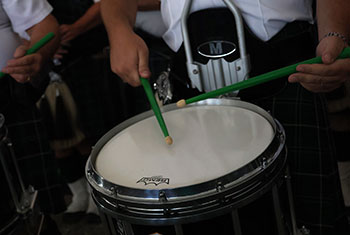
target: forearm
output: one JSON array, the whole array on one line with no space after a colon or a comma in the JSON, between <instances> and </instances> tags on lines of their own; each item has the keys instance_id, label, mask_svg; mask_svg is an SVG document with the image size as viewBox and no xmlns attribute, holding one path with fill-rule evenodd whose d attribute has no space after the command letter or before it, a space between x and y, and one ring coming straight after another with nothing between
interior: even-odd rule
<instances>
[{"instance_id":1,"label":"forearm","mask_svg":"<svg viewBox=\"0 0 350 235\"><path fill-rule=\"evenodd\" d=\"M143 11L149 11L156 10L160 10L160 0L139 0L138 6L138 10Z\"/></svg>"},{"instance_id":2,"label":"forearm","mask_svg":"<svg viewBox=\"0 0 350 235\"><path fill-rule=\"evenodd\" d=\"M337 32L343 35L348 39L350 35L350 19L349 15L350 5L350 0L317 0L317 14L318 34L320 41L323 37L323 36L330 32Z\"/></svg>"},{"instance_id":3,"label":"forearm","mask_svg":"<svg viewBox=\"0 0 350 235\"><path fill-rule=\"evenodd\" d=\"M133 28L135 21L137 11L137 7L138 1L136 0L101 0L101 9L102 19L107 30L110 41L112 47L114 40L125 33L129 33L133 31Z\"/></svg>"},{"instance_id":4,"label":"forearm","mask_svg":"<svg viewBox=\"0 0 350 235\"><path fill-rule=\"evenodd\" d=\"M59 33L58 28L59 26L56 19L51 15L48 15L46 18L39 23L27 30L27 32L30 36L30 46L37 42L47 34L47 33L52 32L55 34L55 37L37 52L38 53L42 56L44 62L50 59L53 55L57 49L59 45Z\"/></svg>"},{"instance_id":5,"label":"forearm","mask_svg":"<svg viewBox=\"0 0 350 235\"><path fill-rule=\"evenodd\" d=\"M94 4L86 11L87 12L72 25L78 30L79 34L82 34L88 31L93 28L102 23L102 20L100 10L100 2L98 2Z\"/></svg>"}]
</instances>

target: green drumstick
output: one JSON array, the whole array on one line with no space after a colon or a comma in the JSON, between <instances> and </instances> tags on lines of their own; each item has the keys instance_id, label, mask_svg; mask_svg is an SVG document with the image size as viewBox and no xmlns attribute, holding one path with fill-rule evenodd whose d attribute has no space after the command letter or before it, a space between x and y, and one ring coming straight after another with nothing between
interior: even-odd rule
<instances>
[{"instance_id":1,"label":"green drumstick","mask_svg":"<svg viewBox=\"0 0 350 235\"><path fill-rule=\"evenodd\" d=\"M187 104L200 101L205 99L212 98L231 92L247 88L273 80L279 78L284 77L296 72L296 67L301 64L311 64L322 63L321 57L316 57L311 59L307 60L288 66L254 77L250 78L247 80L240 82L215 90L190 98L186 100L183 99L177 102L177 107L183 107ZM342 52L337 59L350 58L350 47L346 47Z\"/></svg>"},{"instance_id":2,"label":"green drumstick","mask_svg":"<svg viewBox=\"0 0 350 235\"><path fill-rule=\"evenodd\" d=\"M55 34L52 32L50 32L37 42L29 49L26 51L26 55L28 55L32 54L36 52L45 45L51 40L54 38ZM4 77L6 74L2 72L0 72L0 78Z\"/></svg>"},{"instance_id":3,"label":"green drumstick","mask_svg":"<svg viewBox=\"0 0 350 235\"><path fill-rule=\"evenodd\" d=\"M151 106L154 113L156 117L162 131L164 135L166 143L169 145L171 145L173 141L171 137L170 137L165 123L158 105L156 101L149 83L148 79L147 79L140 77L140 79L146 94Z\"/></svg>"}]
</instances>

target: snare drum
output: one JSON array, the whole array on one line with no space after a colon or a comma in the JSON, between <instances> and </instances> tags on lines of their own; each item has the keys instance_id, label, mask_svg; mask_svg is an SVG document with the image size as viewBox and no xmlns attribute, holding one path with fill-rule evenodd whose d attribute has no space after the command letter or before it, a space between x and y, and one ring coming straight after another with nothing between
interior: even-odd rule
<instances>
[{"instance_id":1,"label":"snare drum","mask_svg":"<svg viewBox=\"0 0 350 235\"><path fill-rule=\"evenodd\" d=\"M289 234L293 229L294 214L290 206L281 206L279 195L286 175L286 159L285 136L282 126L265 111L257 106L237 100L221 99L210 99L179 109L173 104L164 106L162 111L165 122L174 142L171 146L166 145L157 121L152 111L143 113L120 124L106 134L94 147L86 166L86 176L93 190L92 195L98 207L109 234L256 234L252 231L257 230L257 234Z\"/></svg>"}]
</instances>

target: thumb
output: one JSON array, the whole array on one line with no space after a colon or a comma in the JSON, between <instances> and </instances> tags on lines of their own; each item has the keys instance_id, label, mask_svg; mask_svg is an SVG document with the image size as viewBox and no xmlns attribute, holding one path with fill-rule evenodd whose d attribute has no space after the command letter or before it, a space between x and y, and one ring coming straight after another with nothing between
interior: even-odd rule
<instances>
[{"instance_id":1,"label":"thumb","mask_svg":"<svg viewBox=\"0 0 350 235\"><path fill-rule=\"evenodd\" d=\"M339 54L338 52L338 54L333 51L330 50L328 51L329 50L325 51L322 54L322 60L324 64L330 64L334 62Z\"/></svg>"},{"instance_id":2,"label":"thumb","mask_svg":"<svg viewBox=\"0 0 350 235\"><path fill-rule=\"evenodd\" d=\"M147 49L145 50L140 50L139 53L139 62L138 71L140 76L146 78L150 78L151 74L151 73L148 66L149 62L148 55L148 51Z\"/></svg>"},{"instance_id":3,"label":"thumb","mask_svg":"<svg viewBox=\"0 0 350 235\"><path fill-rule=\"evenodd\" d=\"M19 45L21 46L17 47L13 55L14 58L16 59L24 56L25 55L27 50L28 50L28 46L26 45Z\"/></svg>"},{"instance_id":4,"label":"thumb","mask_svg":"<svg viewBox=\"0 0 350 235\"><path fill-rule=\"evenodd\" d=\"M320 47L320 54L322 58L322 62L325 64L330 64L334 62L344 48L344 44L343 41L339 40L339 38L331 37L330 38L326 38L323 40L324 42L323 46Z\"/></svg>"}]
</instances>

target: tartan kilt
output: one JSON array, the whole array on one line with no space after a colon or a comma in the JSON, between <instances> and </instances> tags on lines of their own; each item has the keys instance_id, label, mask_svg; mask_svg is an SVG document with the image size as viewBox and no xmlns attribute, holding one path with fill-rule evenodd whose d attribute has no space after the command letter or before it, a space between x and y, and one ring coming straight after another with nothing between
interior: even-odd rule
<instances>
[{"instance_id":1,"label":"tartan kilt","mask_svg":"<svg viewBox=\"0 0 350 235\"><path fill-rule=\"evenodd\" d=\"M344 207L337 166L334 143L329 124L327 110L325 104L325 96L322 94L316 94L308 91L298 84L288 84L282 91L273 96L251 101L255 104L271 112L271 115L279 121L285 128L288 163L291 173L296 214L296 218L300 228L303 224L307 228L311 230L311 234L340 235L344 234L349 234L347 219L344 213Z\"/></svg>"},{"instance_id":2,"label":"tartan kilt","mask_svg":"<svg viewBox=\"0 0 350 235\"><path fill-rule=\"evenodd\" d=\"M61 180L54 156L49 144L46 130L34 102L28 102L29 97L25 100L21 99L26 96L19 98L17 95L29 94L28 85L20 84L16 83L12 78L6 77L0 84L0 97L2 101L0 104L0 111L5 117L5 125L8 130L8 137L12 140L14 151L25 186L32 185L38 192L37 202L42 213L58 213L65 210L65 204Z\"/></svg>"}]
</instances>

